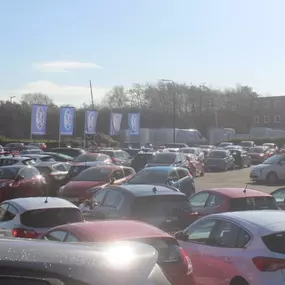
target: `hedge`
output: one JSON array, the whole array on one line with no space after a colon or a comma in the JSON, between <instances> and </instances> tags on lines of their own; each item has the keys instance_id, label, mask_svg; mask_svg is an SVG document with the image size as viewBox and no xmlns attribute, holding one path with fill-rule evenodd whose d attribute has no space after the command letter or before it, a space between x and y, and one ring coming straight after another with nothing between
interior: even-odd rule
<instances>
[{"instance_id":1,"label":"hedge","mask_svg":"<svg viewBox=\"0 0 285 285\"><path fill-rule=\"evenodd\" d=\"M261 145L265 143L274 143L279 147L283 147L284 144L285 146L285 138L278 138L274 139L270 138L266 138L262 139L250 139L255 142L256 145ZM237 139L232 139L234 140L230 140L229 142L233 142L234 144L238 144L242 141L246 141L245 140Z\"/></svg>"}]
</instances>

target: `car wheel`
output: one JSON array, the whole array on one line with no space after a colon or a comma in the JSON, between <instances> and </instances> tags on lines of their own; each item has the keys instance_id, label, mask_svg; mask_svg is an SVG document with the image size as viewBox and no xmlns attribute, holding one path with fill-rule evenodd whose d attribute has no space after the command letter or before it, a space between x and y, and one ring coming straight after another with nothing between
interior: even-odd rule
<instances>
[{"instance_id":1,"label":"car wheel","mask_svg":"<svg viewBox=\"0 0 285 285\"><path fill-rule=\"evenodd\" d=\"M200 176L204 176L205 175L205 171L204 167L201 171Z\"/></svg>"},{"instance_id":2,"label":"car wheel","mask_svg":"<svg viewBox=\"0 0 285 285\"><path fill-rule=\"evenodd\" d=\"M249 285L249 283L241 277L236 277L238 278L233 278L235 279L231 280L230 285Z\"/></svg>"},{"instance_id":3,"label":"car wheel","mask_svg":"<svg viewBox=\"0 0 285 285\"><path fill-rule=\"evenodd\" d=\"M276 173L275 172L271 172L267 175L266 180L266 181L269 185L273 185L277 183L278 181L278 177Z\"/></svg>"}]
</instances>

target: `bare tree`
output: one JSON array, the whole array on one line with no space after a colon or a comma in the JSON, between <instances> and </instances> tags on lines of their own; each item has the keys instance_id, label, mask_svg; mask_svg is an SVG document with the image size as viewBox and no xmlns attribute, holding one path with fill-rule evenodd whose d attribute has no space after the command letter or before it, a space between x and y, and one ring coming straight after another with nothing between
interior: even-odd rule
<instances>
[{"instance_id":1,"label":"bare tree","mask_svg":"<svg viewBox=\"0 0 285 285\"><path fill-rule=\"evenodd\" d=\"M34 104L42 104L50 106L53 106L54 104L53 100L48 96L44 94L40 93L28 93L30 94L26 94L22 95L21 99L21 103L30 106Z\"/></svg>"}]
</instances>

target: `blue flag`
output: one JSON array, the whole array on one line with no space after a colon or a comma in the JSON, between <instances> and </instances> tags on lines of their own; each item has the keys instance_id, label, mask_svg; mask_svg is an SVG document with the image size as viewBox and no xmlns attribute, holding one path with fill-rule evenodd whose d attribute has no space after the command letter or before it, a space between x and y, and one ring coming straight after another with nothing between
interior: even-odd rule
<instances>
[{"instance_id":1,"label":"blue flag","mask_svg":"<svg viewBox=\"0 0 285 285\"><path fill-rule=\"evenodd\" d=\"M60 129L59 131L60 135L69 135L67 136L73 135L74 127L75 112L75 108L73 107L61 107L60 110Z\"/></svg>"},{"instance_id":2,"label":"blue flag","mask_svg":"<svg viewBox=\"0 0 285 285\"><path fill-rule=\"evenodd\" d=\"M112 136L119 135L121 124L122 118L122 114L118 113L111 113L110 122L110 135Z\"/></svg>"},{"instance_id":3,"label":"blue flag","mask_svg":"<svg viewBox=\"0 0 285 285\"><path fill-rule=\"evenodd\" d=\"M97 111L93 111L87 110L85 113L85 134L95 134L96 132L96 127L97 123L98 113Z\"/></svg>"},{"instance_id":4,"label":"blue flag","mask_svg":"<svg viewBox=\"0 0 285 285\"><path fill-rule=\"evenodd\" d=\"M33 105L32 106L31 125L31 134L34 135L45 135L46 133L47 112L48 107L46 106L48 105L41 105L35 104Z\"/></svg>"},{"instance_id":5,"label":"blue flag","mask_svg":"<svg viewBox=\"0 0 285 285\"><path fill-rule=\"evenodd\" d=\"M131 135L140 135L140 113L129 113L128 116L128 134Z\"/></svg>"}]
</instances>

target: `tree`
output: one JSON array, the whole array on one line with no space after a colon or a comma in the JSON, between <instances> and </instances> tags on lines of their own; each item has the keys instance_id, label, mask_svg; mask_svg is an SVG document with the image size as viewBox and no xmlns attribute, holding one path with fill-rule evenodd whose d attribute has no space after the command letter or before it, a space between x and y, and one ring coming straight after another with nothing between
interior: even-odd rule
<instances>
[{"instance_id":1,"label":"tree","mask_svg":"<svg viewBox=\"0 0 285 285\"><path fill-rule=\"evenodd\" d=\"M44 94L40 93L28 93L30 94L26 94L22 95L21 99L21 103L26 105L31 106L34 104L41 104L45 105L52 106L54 105L53 100L48 96Z\"/></svg>"},{"instance_id":2,"label":"tree","mask_svg":"<svg viewBox=\"0 0 285 285\"><path fill-rule=\"evenodd\" d=\"M103 100L103 102L106 102L111 109L116 108L124 108L128 106L130 101L128 95L125 91L124 87L122 86L115 86L111 91L106 94Z\"/></svg>"}]
</instances>

